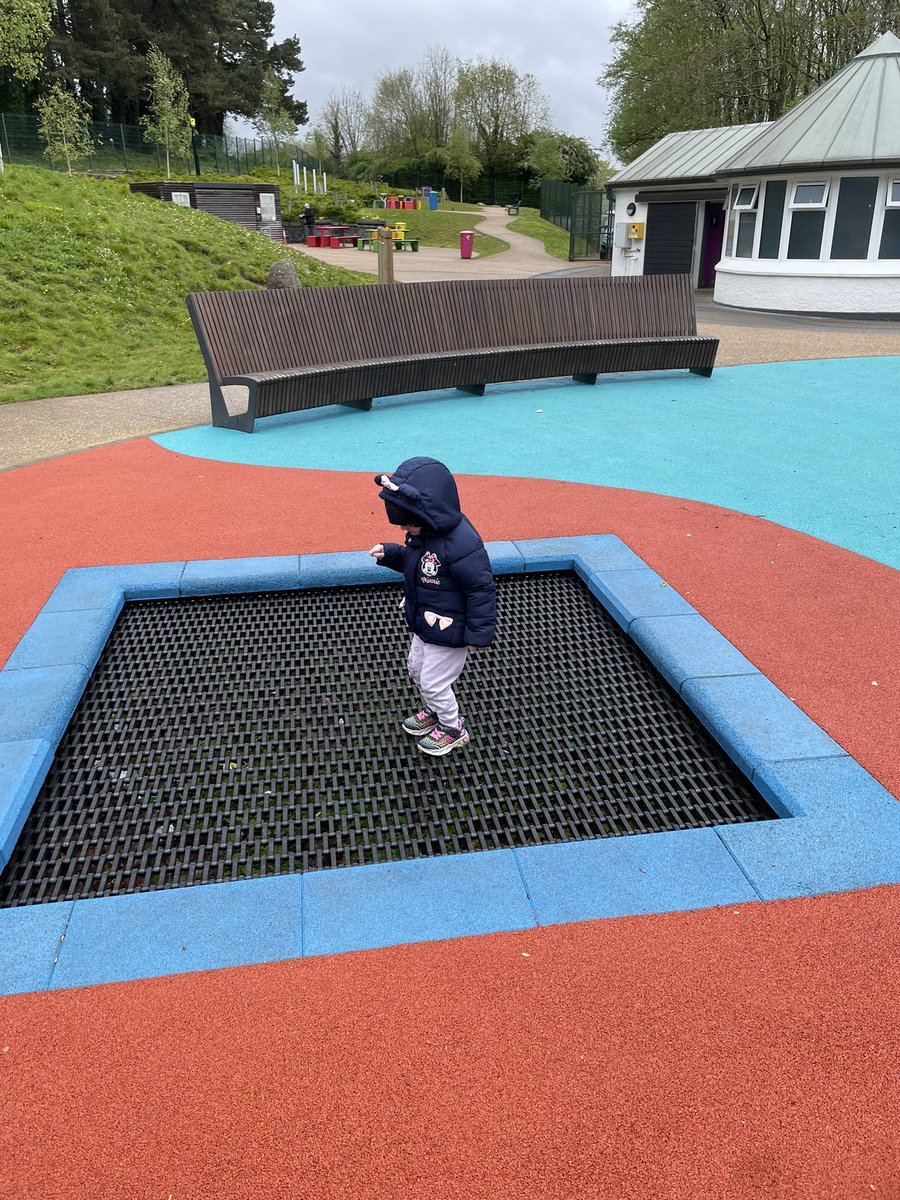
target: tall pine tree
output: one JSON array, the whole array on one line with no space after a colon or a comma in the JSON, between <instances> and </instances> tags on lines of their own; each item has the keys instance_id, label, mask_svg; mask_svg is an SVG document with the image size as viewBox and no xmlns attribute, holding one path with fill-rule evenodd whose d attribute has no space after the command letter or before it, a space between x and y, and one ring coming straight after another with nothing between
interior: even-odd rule
<instances>
[{"instance_id":1,"label":"tall pine tree","mask_svg":"<svg viewBox=\"0 0 900 1200\"><path fill-rule=\"evenodd\" d=\"M266 72L274 72L282 87L284 107L299 125L307 122L307 105L288 96L293 73L304 70L297 36L272 44L274 7L270 0L192 0L188 4L173 0L55 0L54 31L45 60L44 78L25 93L21 106L29 111L50 80L62 81L88 103L93 119L136 124L147 114L147 88L151 78L146 58L150 45L158 46L184 80L199 133L222 134L226 114L233 113L251 118L258 112Z\"/></svg>"}]
</instances>

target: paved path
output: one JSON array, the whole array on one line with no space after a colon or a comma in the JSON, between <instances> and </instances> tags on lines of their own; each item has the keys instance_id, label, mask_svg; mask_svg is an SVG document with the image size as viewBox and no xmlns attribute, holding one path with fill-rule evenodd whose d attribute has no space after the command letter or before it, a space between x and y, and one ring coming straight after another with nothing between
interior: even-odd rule
<instances>
[{"instance_id":1,"label":"paved path","mask_svg":"<svg viewBox=\"0 0 900 1200\"><path fill-rule=\"evenodd\" d=\"M508 226L517 219L507 214L505 208L491 206L471 216L483 218L472 225L477 234L491 235L507 243L510 249L493 255L462 260L458 248L421 246L417 253L393 253L395 279L405 282L423 282L438 279L473 278L522 278L564 270L581 270L584 264L575 263L569 264L549 254L539 241L511 230ZM338 250L314 248L296 245L295 251L329 264L377 275L377 255L348 248ZM601 266L608 271L608 263Z\"/></svg>"},{"instance_id":2,"label":"paved path","mask_svg":"<svg viewBox=\"0 0 900 1200\"><path fill-rule=\"evenodd\" d=\"M205 382L107 393L45 399L0 406L0 470L102 444L209 423L209 397ZM862 322L747 312L719 307L705 297L698 300L698 330L720 337L719 365L900 354L900 324L893 322ZM453 278L514 278L573 271L608 272L609 264L566 263L548 254L540 243L507 228L514 219L501 207L488 207L477 229L507 241L510 249L483 259L461 260L456 249L424 247L417 253L394 255L396 278L407 283ZM325 250L296 247L297 252L360 271L377 272L377 257L350 249Z\"/></svg>"}]
</instances>

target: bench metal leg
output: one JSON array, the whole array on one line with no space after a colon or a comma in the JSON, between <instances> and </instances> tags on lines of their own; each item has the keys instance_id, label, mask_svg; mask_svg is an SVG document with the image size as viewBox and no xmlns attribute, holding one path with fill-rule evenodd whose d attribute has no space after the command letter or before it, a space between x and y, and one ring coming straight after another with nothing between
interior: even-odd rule
<instances>
[{"instance_id":1,"label":"bench metal leg","mask_svg":"<svg viewBox=\"0 0 900 1200\"><path fill-rule=\"evenodd\" d=\"M370 411L372 404L372 398L367 399L349 400L339 402L341 405L354 408L363 411Z\"/></svg>"},{"instance_id":2,"label":"bench metal leg","mask_svg":"<svg viewBox=\"0 0 900 1200\"><path fill-rule=\"evenodd\" d=\"M249 433L254 429L256 409L256 390L254 385L248 386L248 403L247 410L243 413L229 414L223 391L221 387L211 376L209 381L212 415L212 423L214 427L227 428Z\"/></svg>"},{"instance_id":3,"label":"bench metal leg","mask_svg":"<svg viewBox=\"0 0 900 1200\"><path fill-rule=\"evenodd\" d=\"M469 385L458 385L457 390L466 392L476 396L484 396L485 384L471 384Z\"/></svg>"},{"instance_id":4,"label":"bench metal leg","mask_svg":"<svg viewBox=\"0 0 900 1200\"><path fill-rule=\"evenodd\" d=\"M597 375L596 373L585 373L583 374L577 374L573 376L573 379L578 382L584 383L589 385L593 385L596 383Z\"/></svg>"},{"instance_id":5,"label":"bench metal leg","mask_svg":"<svg viewBox=\"0 0 900 1200\"><path fill-rule=\"evenodd\" d=\"M711 377L713 371L713 367L693 367L689 368L690 372L707 378Z\"/></svg>"}]
</instances>

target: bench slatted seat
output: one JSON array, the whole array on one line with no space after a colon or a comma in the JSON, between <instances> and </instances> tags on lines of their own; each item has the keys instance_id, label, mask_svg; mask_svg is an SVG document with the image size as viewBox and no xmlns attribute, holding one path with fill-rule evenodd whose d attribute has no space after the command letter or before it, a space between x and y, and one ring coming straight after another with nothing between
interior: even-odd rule
<instances>
[{"instance_id":1,"label":"bench slatted seat","mask_svg":"<svg viewBox=\"0 0 900 1200\"><path fill-rule=\"evenodd\" d=\"M256 418L336 404L368 409L374 397L455 388L481 395L486 385L522 379L570 377L592 384L600 374L677 369L711 375L719 340L697 335L692 287L688 276L610 277L573 275L527 279L438 281L417 284L208 292L189 295L187 304L209 374L213 425L251 432ZM222 387L246 385L249 403L245 413L229 415Z\"/></svg>"}]
</instances>

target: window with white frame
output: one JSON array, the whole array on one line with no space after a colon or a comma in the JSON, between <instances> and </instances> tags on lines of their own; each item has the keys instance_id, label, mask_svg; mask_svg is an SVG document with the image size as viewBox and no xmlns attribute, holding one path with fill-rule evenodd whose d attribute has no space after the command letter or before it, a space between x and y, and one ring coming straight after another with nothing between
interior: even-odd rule
<instances>
[{"instance_id":1,"label":"window with white frame","mask_svg":"<svg viewBox=\"0 0 900 1200\"><path fill-rule=\"evenodd\" d=\"M900 259L900 177L888 178L882 229L878 255L879 259Z\"/></svg>"},{"instance_id":2,"label":"window with white frame","mask_svg":"<svg viewBox=\"0 0 900 1200\"><path fill-rule=\"evenodd\" d=\"M732 189L732 214L729 226L729 239L731 247L731 253L734 257L751 258L753 249L756 227L759 186L758 182L734 185Z\"/></svg>"},{"instance_id":3,"label":"window with white frame","mask_svg":"<svg viewBox=\"0 0 900 1200\"><path fill-rule=\"evenodd\" d=\"M829 188L828 181L821 181L807 182L795 182L791 198L790 207L794 209L823 209L827 206Z\"/></svg>"},{"instance_id":4,"label":"window with white frame","mask_svg":"<svg viewBox=\"0 0 900 1200\"><path fill-rule=\"evenodd\" d=\"M737 185L733 191L733 202L732 207L737 211L744 211L751 210L756 208L759 189L758 183Z\"/></svg>"}]
</instances>

